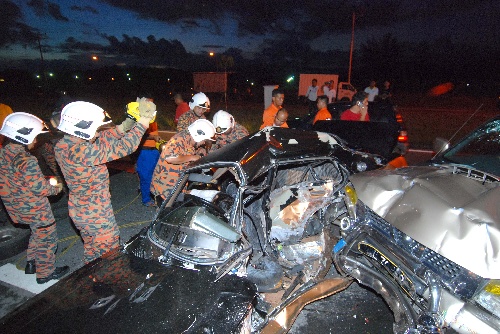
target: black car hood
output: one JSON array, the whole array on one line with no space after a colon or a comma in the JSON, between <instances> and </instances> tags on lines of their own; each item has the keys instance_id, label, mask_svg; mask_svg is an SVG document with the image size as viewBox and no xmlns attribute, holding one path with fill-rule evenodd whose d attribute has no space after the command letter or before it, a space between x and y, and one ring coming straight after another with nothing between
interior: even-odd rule
<instances>
[{"instance_id":1,"label":"black car hood","mask_svg":"<svg viewBox=\"0 0 500 334\"><path fill-rule=\"evenodd\" d=\"M215 275L206 270L193 270L173 266L167 267L157 262L144 260L116 250L85 266L40 294L34 297L19 308L0 320L2 332L7 333L171 333L227 333L238 332L239 327L256 295L255 286L246 279L235 276L227 275L214 284Z\"/></svg>"}]
</instances>

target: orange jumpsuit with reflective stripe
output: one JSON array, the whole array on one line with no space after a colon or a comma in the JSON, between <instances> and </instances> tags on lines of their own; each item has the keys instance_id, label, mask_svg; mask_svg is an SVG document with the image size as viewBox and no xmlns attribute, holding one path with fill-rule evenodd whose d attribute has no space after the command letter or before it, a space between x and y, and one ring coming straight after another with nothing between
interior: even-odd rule
<instances>
[{"instance_id":1,"label":"orange jumpsuit with reflective stripe","mask_svg":"<svg viewBox=\"0 0 500 334\"><path fill-rule=\"evenodd\" d=\"M147 128L138 123L125 135L120 134L116 129L109 129L98 133L94 140L88 141L67 134L56 144L55 151L56 159L65 178L69 191L69 199L68 204L69 214L75 225L79 230L84 243L84 261L87 263L99 257L110 250L119 246L119 232L112 208L109 187L109 173L105 163L128 155L136 150L146 129Z\"/></svg>"},{"instance_id":2,"label":"orange jumpsuit with reflective stripe","mask_svg":"<svg viewBox=\"0 0 500 334\"><path fill-rule=\"evenodd\" d=\"M55 252L57 248L57 237L55 221L47 196L58 194L59 190L50 184L41 171L36 158L29 153L24 145L11 142L0 149L0 196L12 221L17 224L28 224L31 230L31 234L27 252L27 260L35 260L37 278L44 278L52 274L55 268Z\"/></svg>"}]
</instances>

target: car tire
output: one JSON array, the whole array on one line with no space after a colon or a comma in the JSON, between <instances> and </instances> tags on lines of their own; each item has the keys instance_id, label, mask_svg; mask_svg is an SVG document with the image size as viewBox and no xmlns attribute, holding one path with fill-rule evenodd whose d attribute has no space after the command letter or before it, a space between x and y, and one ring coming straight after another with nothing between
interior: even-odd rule
<instances>
[{"instance_id":1,"label":"car tire","mask_svg":"<svg viewBox=\"0 0 500 334\"><path fill-rule=\"evenodd\" d=\"M27 249L30 235L30 229L23 227L15 227L8 223L0 225L0 260L4 260L14 256L22 252Z\"/></svg>"}]
</instances>

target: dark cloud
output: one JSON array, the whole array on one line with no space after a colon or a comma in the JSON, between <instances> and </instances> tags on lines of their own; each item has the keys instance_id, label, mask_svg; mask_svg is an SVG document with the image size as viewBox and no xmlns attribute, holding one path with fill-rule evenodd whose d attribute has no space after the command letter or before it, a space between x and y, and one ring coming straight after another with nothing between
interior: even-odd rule
<instances>
[{"instance_id":1,"label":"dark cloud","mask_svg":"<svg viewBox=\"0 0 500 334\"><path fill-rule=\"evenodd\" d=\"M73 6L70 7L71 10L83 12L89 12L93 14L99 14L98 10L93 7L89 6L86 6L82 7L73 5Z\"/></svg>"},{"instance_id":2,"label":"dark cloud","mask_svg":"<svg viewBox=\"0 0 500 334\"><path fill-rule=\"evenodd\" d=\"M276 36L288 35L312 38L325 31L333 31L337 33L350 32L353 12L357 15L356 27L361 29L387 26L400 22L404 22L421 18L429 19L440 18L477 7L482 4L498 8L491 0L478 0L473 2L449 0L423 0L419 1L407 0L372 0L344 1L332 0L299 2L295 1L282 1L278 2L265 0L241 1L214 0L203 2L196 0L148 0L145 6L143 2L132 0L102 0L112 5L138 13L142 18L151 18L170 23L182 23L185 28L203 26L202 21L208 21L212 24L211 31L220 32L219 25L230 16L238 22L238 36L274 34Z\"/></svg>"},{"instance_id":3,"label":"dark cloud","mask_svg":"<svg viewBox=\"0 0 500 334\"><path fill-rule=\"evenodd\" d=\"M34 11L36 15L41 17L44 16L49 16L59 21L69 21L69 19L62 14L59 5L55 3L47 1L39 0L29 0L28 4Z\"/></svg>"},{"instance_id":4,"label":"dark cloud","mask_svg":"<svg viewBox=\"0 0 500 334\"><path fill-rule=\"evenodd\" d=\"M205 44L207 45L202 45L203 48L212 49L221 49L226 47L222 45Z\"/></svg>"},{"instance_id":5,"label":"dark cloud","mask_svg":"<svg viewBox=\"0 0 500 334\"><path fill-rule=\"evenodd\" d=\"M85 52L101 52L103 51L107 48L101 44L84 42L78 41L73 37L69 37L66 41L59 46L62 52L73 53L84 51Z\"/></svg>"},{"instance_id":6,"label":"dark cloud","mask_svg":"<svg viewBox=\"0 0 500 334\"><path fill-rule=\"evenodd\" d=\"M13 44L22 44L27 45L35 43L37 40L39 35L39 31L22 22L23 19L21 9L16 4L11 1L5 0L0 0L0 6L2 9L2 18L0 21L0 47L7 46Z\"/></svg>"}]
</instances>

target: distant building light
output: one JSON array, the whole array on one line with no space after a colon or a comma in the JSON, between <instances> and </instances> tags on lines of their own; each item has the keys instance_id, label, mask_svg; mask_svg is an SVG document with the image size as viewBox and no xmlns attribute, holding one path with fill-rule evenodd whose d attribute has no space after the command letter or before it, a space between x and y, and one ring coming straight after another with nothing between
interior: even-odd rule
<instances>
[{"instance_id":1,"label":"distant building light","mask_svg":"<svg viewBox=\"0 0 500 334\"><path fill-rule=\"evenodd\" d=\"M252 87L254 84L252 81L251 83Z\"/></svg>"},{"instance_id":2,"label":"distant building light","mask_svg":"<svg viewBox=\"0 0 500 334\"><path fill-rule=\"evenodd\" d=\"M116 79L113 77L110 79L113 81Z\"/></svg>"},{"instance_id":3,"label":"distant building light","mask_svg":"<svg viewBox=\"0 0 500 334\"><path fill-rule=\"evenodd\" d=\"M49 74L50 77L53 77L54 75L51 71Z\"/></svg>"},{"instance_id":4,"label":"distant building light","mask_svg":"<svg viewBox=\"0 0 500 334\"><path fill-rule=\"evenodd\" d=\"M92 77L89 77L88 80L92 80Z\"/></svg>"},{"instance_id":5,"label":"distant building light","mask_svg":"<svg viewBox=\"0 0 500 334\"><path fill-rule=\"evenodd\" d=\"M125 75L128 77L131 75L128 73Z\"/></svg>"},{"instance_id":6,"label":"distant building light","mask_svg":"<svg viewBox=\"0 0 500 334\"><path fill-rule=\"evenodd\" d=\"M288 83L294 80L294 76L290 76L287 80Z\"/></svg>"},{"instance_id":7,"label":"distant building light","mask_svg":"<svg viewBox=\"0 0 500 334\"><path fill-rule=\"evenodd\" d=\"M77 75L75 75L75 79L79 79L79 76Z\"/></svg>"},{"instance_id":8,"label":"distant building light","mask_svg":"<svg viewBox=\"0 0 500 334\"><path fill-rule=\"evenodd\" d=\"M97 61L98 59L98 57L94 55L93 57L92 55L92 60Z\"/></svg>"},{"instance_id":9,"label":"distant building light","mask_svg":"<svg viewBox=\"0 0 500 334\"><path fill-rule=\"evenodd\" d=\"M131 78L129 76L128 80L131 81Z\"/></svg>"},{"instance_id":10,"label":"distant building light","mask_svg":"<svg viewBox=\"0 0 500 334\"><path fill-rule=\"evenodd\" d=\"M0 82L4 82L5 80L2 78L0 78Z\"/></svg>"},{"instance_id":11,"label":"distant building light","mask_svg":"<svg viewBox=\"0 0 500 334\"><path fill-rule=\"evenodd\" d=\"M40 79L41 76L37 74L36 77L38 79Z\"/></svg>"},{"instance_id":12,"label":"distant building light","mask_svg":"<svg viewBox=\"0 0 500 334\"><path fill-rule=\"evenodd\" d=\"M214 56L214 52L209 52L209 56L213 57Z\"/></svg>"}]
</instances>

